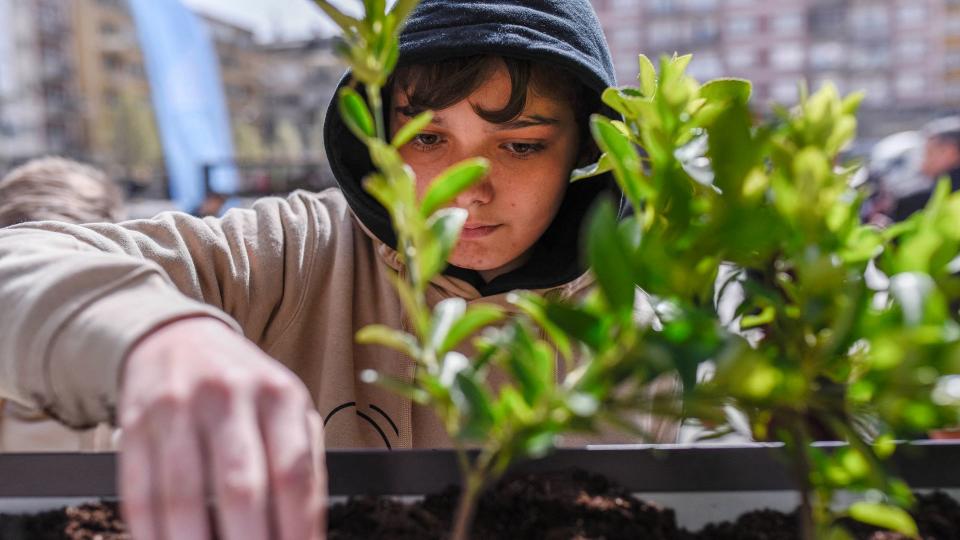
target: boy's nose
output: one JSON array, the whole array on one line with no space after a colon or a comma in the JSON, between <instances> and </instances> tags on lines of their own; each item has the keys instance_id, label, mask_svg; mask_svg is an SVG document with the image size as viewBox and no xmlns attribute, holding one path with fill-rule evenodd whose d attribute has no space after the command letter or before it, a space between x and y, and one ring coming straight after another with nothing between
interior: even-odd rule
<instances>
[{"instance_id":1,"label":"boy's nose","mask_svg":"<svg viewBox=\"0 0 960 540\"><path fill-rule=\"evenodd\" d=\"M453 201L455 206L461 208L467 208L487 204L492 200L494 192L492 184L488 176L479 181L469 188L458 195Z\"/></svg>"}]
</instances>

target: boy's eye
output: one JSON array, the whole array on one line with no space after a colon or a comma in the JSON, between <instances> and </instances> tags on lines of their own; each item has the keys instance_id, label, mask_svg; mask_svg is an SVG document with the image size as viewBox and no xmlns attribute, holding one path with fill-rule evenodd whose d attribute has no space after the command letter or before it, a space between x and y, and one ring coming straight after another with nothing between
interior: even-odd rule
<instances>
[{"instance_id":1,"label":"boy's eye","mask_svg":"<svg viewBox=\"0 0 960 540\"><path fill-rule=\"evenodd\" d=\"M509 151L519 156L528 156L544 150L544 145L537 143L508 143L506 146Z\"/></svg>"},{"instance_id":2,"label":"boy's eye","mask_svg":"<svg viewBox=\"0 0 960 540\"><path fill-rule=\"evenodd\" d=\"M434 146L440 143L441 139L439 135L434 134L422 133L414 137L413 141L417 144L421 146Z\"/></svg>"}]
</instances>

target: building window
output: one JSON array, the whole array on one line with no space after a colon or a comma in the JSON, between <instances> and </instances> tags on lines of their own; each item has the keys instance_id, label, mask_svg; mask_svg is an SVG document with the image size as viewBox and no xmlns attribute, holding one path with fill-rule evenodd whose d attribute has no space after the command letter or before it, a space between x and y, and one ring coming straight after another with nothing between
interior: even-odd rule
<instances>
[{"instance_id":1,"label":"building window","mask_svg":"<svg viewBox=\"0 0 960 540\"><path fill-rule=\"evenodd\" d=\"M884 69L888 67L890 62L890 50L888 46L884 45L877 45L875 46L865 46L855 47L851 52L849 57L851 67L858 70Z\"/></svg>"},{"instance_id":2,"label":"building window","mask_svg":"<svg viewBox=\"0 0 960 540\"><path fill-rule=\"evenodd\" d=\"M783 105L793 105L799 99L797 83L790 81L779 81L774 83L771 90L771 99L776 102Z\"/></svg>"},{"instance_id":3,"label":"building window","mask_svg":"<svg viewBox=\"0 0 960 540\"><path fill-rule=\"evenodd\" d=\"M632 50L638 50L642 47L641 40L641 32L639 28L635 27L623 27L612 32L612 39L618 48L624 48Z\"/></svg>"},{"instance_id":4,"label":"building window","mask_svg":"<svg viewBox=\"0 0 960 540\"><path fill-rule=\"evenodd\" d=\"M916 2L918 3L913 3L901 5L897 11L897 19L902 26L911 26L924 23L926 22L927 14L926 8L922 3Z\"/></svg>"},{"instance_id":5,"label":"building window","mask_svg":"<svg viewBox=\"0 0 960 540\"><path fill-rule=\"evenodd\" d=\"M836 68L842 65L846 57L846 52L844 47L841 43L835 42L816 43L811 47L810 54L810 64L813 69L831 69Z\"/></svg>"},{"instance_id":6,"label":"building window","mask_svg":"<svg viewBox=\"0 0 960 540\"><path fill-rule=\"evenodd\" d=\"M751 48L744 47L729 50L726 56L727 64L730 69L740 69L749 68L755 66L757 62L757 56L755 51Z\"/></svg>"},{"instance_id":7,"label":"building window","mask_svg":"<svg viewBox=\"0 0 960 540\"><path fill-rule=\"evenodd\" d=\"M719 57L715 54L707 52L695 53L689 67L688 71L690 75L699 80L708 80L717 78L723 76L723 67Z\"/></svg>"},{"instance_id":8,"label":"building window","mask_svg":"<svg viewBox=\"0 0 960 540\"><path fill-rule=\"evenodd\" d=\"M797 71L803 68L805 60L805 52L803 47L799 44L786 44L776 46L771 50L770 57L770 64L776 69L782 71Z\"/></svg>"},{"instance_id":9,"label":"building window","mask_svg":"<svg viewBox=\"0 0 960 540\"><path fill-rule=\"evenodd\" d=\"M719 32L717 22L713 19L708 18L698 19L700 18L690 21L690 42L697 44L704 44L716 41L719 36Z\"/></svg>"},{"instance_id":10,"label":"building window","mask_svg":"<svg viewBox=\"0 0 960 540\"><path fill-rule=\"evenodd\" d=\"M717 7L717 0L686 0L685 3L688 9L699 11L714 11Z\"/></svg>"},{"instance_id":11,"label":"building window","mask_svg":"<svg viewBox=\"0 0 960 540\"><path fill-rule=\"evenodd\" d=\"M926 55L927 49L926 43L922 40L918 39L906 39L897 43L897 54L900 60L906 61L921 60Z\"/></svg>"},{"instance_id":12,"label":"building window","mask_svg":"<svg viewBox=\"0 0 960 540\"><path fill-rule=\"evenodd\" d=\"M960 50L948 50L945 56L945 65L948 70L960 70Z\"/></svg>"},{"instance_id":13,"label":"building window","mask_svg":"<svg viewBox=\"0 0 960 540\"><path fill-rule=\"evenodd\" d=\"M888 33L890 12L887 5L881 4L868 4L851 8L849 21L852 30L859 35L876 35Z\"/></svg>"},{"instance_id":14,"label":"building window","mask_svg":"<svg viewBox=\"0 0 960 540\"><path fill-rule=\"evenodd\" d=\"M794 35L802 32L805 24L805 17L799 13L787 13L774 16L771 20L771 29L773 33L779 36L786 35Z\"/></svg>"},{"instance_id":15,"label":"building window","mask_svg":"<svg viewBox=\"0 0 960 540\"><path fill-rule=\"evenodd\" d=\"M733 38L746 37L756 33L758 27L757 18L749 16L738 16L740 17L729 18L726 24L726 35Z\"/></svg>"},{"instance_id":16,"label":"building window","mask_svg":"<svg viewBox=\"0 0 960 540\"><path fill-rule=\"evenodd\" d=\"M896 90L899 97L906 98L915 98L923 95L925 85L925 81L923 75L918 73L900 73L896 79Z\"/></svg>"},{"instance_id":17,"label":"building window","mask_svg":"<svg viewBox=\"0 0 960 540\"><path fill-rule=\"evenodd\" d=\"M677 24L672 21L658 21L651 24L648 28L649 42L652 47L657 48L669 46L676 44L679 40L680 34Z\"/></svg>"},{"instance_id":18,"label":"building window","mask_svg":"<svg viewBox=\"0 0 960 540\"><path fill-rule=\"evenodd\" d=\"M870 77L868 78L858 79L851 81L851 89L854 91L863 91L865 95L865 103L876 106L888 103L890 98L890 86L887 80L881 77Z\"/></svg>"},{"instance_id":19,"label":"building window","mask_svg":"<svg viewBox=\"0 0 960 540\"><path fill-rule=\"evenodd\" d=\"M650 0L648 6L650 10L656 13L670 13L676 10L675 0ZM635 0L613 0L612 4L614 8L636 8L637 4Z\"/></svg>"}]
</instances>

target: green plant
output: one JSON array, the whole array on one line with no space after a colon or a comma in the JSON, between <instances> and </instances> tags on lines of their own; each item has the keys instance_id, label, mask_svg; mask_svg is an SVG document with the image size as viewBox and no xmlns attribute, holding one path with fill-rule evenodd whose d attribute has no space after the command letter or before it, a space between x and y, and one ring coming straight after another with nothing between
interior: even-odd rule
<instances>
[{"instance_id":1,"label":"green plant","mask_svg":"<svg viewBox=\"0 0 960 540\"><path fill-rule=\"evenodd\" d=\"M431 120L427 111L387 141L380 94L398 57L397 33L417 0L401 0L388 12L384 0L364 0L365 18L353 19L321 0L318 4L344 31L341 52L353 70L355 85L339 92L340 112L351 131L366 144L376 169L365 181L366 189L390 212L405 270L394 283L414 326L409 333L377 325L360 331L358 341L389 346L412 357L419 367L412 385L367 371L363 376L433 408L449 432L459 455L464 481L453 538L465 538L478 493L519 457L543 455L561 432L595 430L604 422L637 432L629 417L636 411L699 419L724 432L728 406L746 413L757 436L783 438L791 450L803 495L804 537L842 537L829 506L836 489L866 490L870 498L848 510L856 518L916 535L916 527L901 507L910 504L910 491L883 468L895 434L959 422L956 391L959 334L951 302L960 292L949 266L960 247L960 196L949 196L943 186L927 211L888 232L862 226L858 221L859 194L847 186L852 169L837 166L839 153L855 134L858 95L842 99L830 85L770 121L758 122L749 108L750 83L726 78L701 85L684 73L690 57L662 58L659 72L641 55L639 88L609 88L603 98L623 119L592 118L592 134L604 153L597 164L574 173L573 181L611 171L636 213L621 220L611 201L596 208L585 234L588 260L598 281L596 289L577 301L549 299L522 292L512 297L521 314L510 317L499 308L451 299L429 307L424 292L456 243L466 212L444 205L487 173L484 160L467 160L439 176L420 200L416 199L414 174L396 151ZM738 326L760 334L749 341L719 323L714 297L735 285L745 290ZM654 298L661 329L639 324L633 314L638 286ZM682 383L682 398L642 391L648 383L675 373ZM811 446L813 427L850 443L832 454ZM864 278L871 260L891 277L889 291L872 291ZM487 378L492 368L504 371L508 380L494 391ZM696 375L709 361L715 375L699 384ZM458 352L476 334L472 359ZM733 267L732 278L716 282L724 265Z\"/></svg>"},{"instance_id":2,"label":"green plant","mask_svg":"<svg viewBox=\"0 0 960 540\"><path fill-rule=\"evenodd\" d=\"M859 224L860 193L848 186L854 167L839 166L839 153L855 134L859 94L842 99L831 84L809 97L804 89L799 107L779 110L773 121L757 122L748 105L751 87L746 81L720 80L701 85L683 73L690 57L662 58L659 75L646 57L640 57L640 88L608 89L603 100L623 116L623 122L595 116L593 134L605 153L597 165L577 174L581 178L611 169L636 210L636 217L618 224L601 210L590 231L591 257L609 315L630 286L639 286L659 300L664 318L664 336L648 335L658 341L671 340L668 362L683 378L685 415L722 427L728 405L746 413L756 436L786 441L803 495L801 510L805 538L844 538L829 507L836 489L864 491L869 497L846 511L851 517L916 536L916 526L902 508L912 502L909 488L886 472L883 460L894 451L893 437L958 423L958 337L955 300L958 290L953 259L960 253L957 226L960 221L960 195L949 195L943 183L927 209L904 224L885 231ZM717 329L713 296L732 286L742 287L745 297L738 310L740 329L755 332L752 342ZM871 260L890 277L890 290L870 290L866 277ZM810 445L818 435L846 441L849 445L831 453ZM597 354L635 331L624 326L593 349ZM709 357L716 372L707 382L696 384L696 371ZM724 282L716 282L723 264L736 268Z\"/></svg>"}]
</instances>

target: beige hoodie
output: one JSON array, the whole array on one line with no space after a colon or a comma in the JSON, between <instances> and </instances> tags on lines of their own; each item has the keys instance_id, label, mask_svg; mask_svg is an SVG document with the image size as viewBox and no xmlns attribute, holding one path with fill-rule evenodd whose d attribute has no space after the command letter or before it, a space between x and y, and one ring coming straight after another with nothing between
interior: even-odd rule
<instances>
[{"instance_id":1,"label":"beige hoodie","mask_svg":"<svg viewBox=\"0 0 960 540\"><path fill-rule=\"evenodd\" d=\"M0 229L0 396L45 411L73 428L88 428L100 422L114 422L120 369L131 346L152 330L175 319L199 315L214 316L235 328L303 379L324 419L328 448L400 448L448 446L447 435L429 411L413 408L410 401L382 388L360 382L360 373L367 368L409 381L413 375L413 360L384 347L357 345L353 337L362 327L376 323L404 329L404 312L388 278L391 272L403 270L394 251L371 235L358 223L338 189L318 193L296 192L285 199L265 198L249 209L233 210L221 219L198 219L182 213L164 213L153 219L81 226L47 222ZM441 275L427 292L430 305L450 297L508 305L503 294L483 298L471 284ZM676 436L675 424L646 419L646 426L658 442L672 442ZM551 290L563 297L572 297L590 284L589 275ZM24 427L7 417L0 435ZM77 440L79 449L89 445L89 434Z\"/></svg>"}]
</instances>

